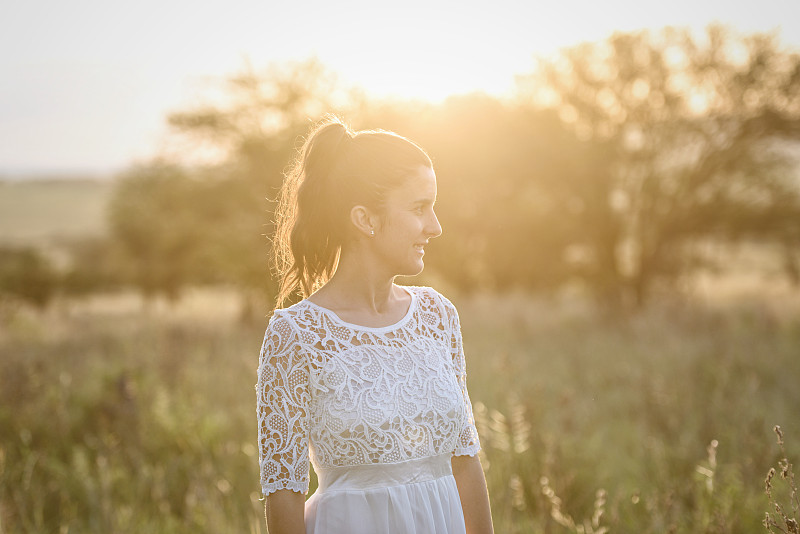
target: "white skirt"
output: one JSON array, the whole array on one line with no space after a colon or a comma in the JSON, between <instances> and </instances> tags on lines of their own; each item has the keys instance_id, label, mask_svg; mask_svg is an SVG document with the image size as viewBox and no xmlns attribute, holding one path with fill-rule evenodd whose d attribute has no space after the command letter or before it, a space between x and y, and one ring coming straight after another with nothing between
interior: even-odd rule
<instances>
[{"instance_id":1,"label":"white skirt","mask_svg":"<svg viewBox=\"0 0 800 534\"><path fill-rule=\"evenodd\" d=\"M392 464L380 464L322 469L316 469L319 485L318 490L305 502L305 528L307 534L466 534L461 504L451 465L451 454L446 454Z\"/></svg>"}]
</instances>

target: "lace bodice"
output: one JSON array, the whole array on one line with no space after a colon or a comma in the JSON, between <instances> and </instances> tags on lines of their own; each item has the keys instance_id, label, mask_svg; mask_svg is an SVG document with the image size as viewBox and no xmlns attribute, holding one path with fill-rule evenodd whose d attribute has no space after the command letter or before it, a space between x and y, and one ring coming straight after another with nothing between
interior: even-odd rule
<instances>
[{"instance_id":1,"label":"lace bodice","mask_svg":"<svg viewBox=\"0 0 800 534\"><path fill-rule=\"evenodd\" d=\"M280 489L308 491L309 459L317 467L327 468L379 463L394 463L448 453L456 455L475 455L480 447L466 385L466 371L457 311L448 300L430 288L406 287L413 297L408 312L398 323L384 328L370 328L346 323L332 312L305 300L285 309L277 309L269 323L261 350L256 388L259 431L261 483L265 495Z\"/></svg>"}]
</instances>

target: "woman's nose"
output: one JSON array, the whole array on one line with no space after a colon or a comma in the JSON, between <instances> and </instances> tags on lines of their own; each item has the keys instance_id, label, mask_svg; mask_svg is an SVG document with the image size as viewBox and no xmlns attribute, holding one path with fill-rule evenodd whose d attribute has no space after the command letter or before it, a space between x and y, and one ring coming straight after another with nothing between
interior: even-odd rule
<instances>
[{"instance_id":1,"label":"woman's nose","mask_svg":"<svg viewBox=\"0 0 800 534\"><path fill-rule=\"evenodd\" d=\"M434 212L431 212L432 215L429 221L426 231L431 238L437 237L442 234L442 228L436 215Z\"/></svg>"}]
</instances>

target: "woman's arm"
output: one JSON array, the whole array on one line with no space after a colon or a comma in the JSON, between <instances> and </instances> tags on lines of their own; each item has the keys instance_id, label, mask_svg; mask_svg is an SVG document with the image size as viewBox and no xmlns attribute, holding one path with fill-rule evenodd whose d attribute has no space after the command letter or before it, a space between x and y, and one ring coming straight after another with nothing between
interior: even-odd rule
<instances>
[{"instance_id":1,"label":"woman's arm","mask_svg":"<svg viewBox=\"0 0 800 534\"><path fill-rule=\"evenodd\" d=\"M467 534L493 534L493 530L489 500L485 477L479 459L477 455L471 456L454 456L451 460L453 475L456 481L464 515Z\"/></svg>"},{"instance_id":2,"label":"woman's arm","mask_svg":"<svg viewBox=\"0 0 800 534\"><path fill-rule=\"evenodd\" d=\"M301 493L289 490L279 490L267 496L265 506L265 515L269 534L305 534L304 517L304 511L305 495Z\"/></svg>"},{"instance_id":3,"label":"woman's arm","mask_svg":"<svg viewBox=\"0 0 800 534\"><path fill-rule=\"evenodd\" d=\"M308 382L310 374L308 363L299 341L299 336L288 319L276 310L266 331L259 359L258 380L256 385L260 478L263 493L266 497L265 516L270 534L304 534L304 505L309 479L308 408L310 397Z\"/></svg>"}]
</instances>

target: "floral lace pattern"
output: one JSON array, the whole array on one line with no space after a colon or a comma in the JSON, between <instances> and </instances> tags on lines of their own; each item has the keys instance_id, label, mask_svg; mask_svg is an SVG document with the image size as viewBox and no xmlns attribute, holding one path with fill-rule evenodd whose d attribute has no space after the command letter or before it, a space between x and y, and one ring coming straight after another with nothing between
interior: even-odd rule
<instances>
[{"instance_id":1,"label":"floral lace pattern","mask_svg":"<svg viewBox=\"0 0 800 534\"><path fill-rule=\"evenodd\" d=\"M327 468L379 463L394 463L448 453L456 455L475 455L480 447L466 385L466 371L458 317L454 305L431 288L406 287L413 297L407 315L394 325L382 328L371 328L345 323L332 312L305 300L285 309L276 309L267 329L261 351L256 385L261 481L265 496L279 489L307 492L309 477L309 458L315 467Z\"/></svg>"}]
</instances>

